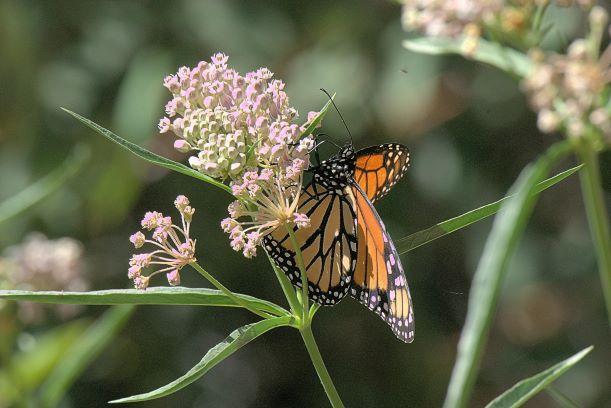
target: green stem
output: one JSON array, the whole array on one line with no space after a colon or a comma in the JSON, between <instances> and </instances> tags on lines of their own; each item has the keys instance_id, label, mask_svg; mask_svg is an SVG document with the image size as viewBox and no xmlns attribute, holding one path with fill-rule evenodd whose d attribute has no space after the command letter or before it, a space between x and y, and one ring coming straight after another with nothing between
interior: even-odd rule
<instances>
[{"instance_id":1,"label":"green stem","mask_svg":"<svg viewBox=\"0 0 611 408\"><path fill-rule=\"evenodd\" d=\"M317 303L314 303L310 309L309 314L309 321L312 321L315 314L321 306Z\"/></svg>"},{"instance_id":2,"label":"green stem","mask_svg":"<svg viewBox=\"0 0 611 408\"><path fill-rule=\"evenodd\" d=\"M273 269L280 284L286 298L290 306L292 313L301 317L302 313L301 305L298 299L291 283L286 276L277 266L273 260L268 255L268 258Z\"/></svg>"},{"instance_id":3,"label":"green stem","mask_svg":"<svg viewBox=\"0 0 611 408\"><path fill-rule=\"evenodd\" d=\"M311 328L311 322L314 315L318 309L318 305L314 304L310 310L309 306L308 289L308 281L307 274L300 246L299 246L291 224L286 227L295 255L296 261L300 271L302 282L302 290L299 297L301 308L301 321L299 327L300 332L305 345L320 381L333 408L344 407L344 406L325 365L313 335Z\"/></svg>"},{"instance_id":4,"label":"green stem","mask_svg":"<svg viewBox=\"0 0 611 408\"><path fill-rule=\"evenodd\" d=\"M190 265L195 269L214 286L221 291L232 300L237 304L244 308L261 317L266 319L276 317L276 316L267 313L257 309L253 307L246 302L236 296L228 289L218 281L202 267L196 262L191 262Z\"/></svg>"},{"instance_id":5,"label":"green stem","mask_svg":"<svg viewBox=\"0 0 611 408\"><path fill-rule=\"evenodd\" d=\"M297 264L300 270L302 285L302 294L301 298L302 310L302 318L304 322L308 319L309 306L308 289L308 284L307 273L303 259L301 250L296 238L293 230L292 225L287 225L286 228L291 240L291 244L294 250L296 257Z\"/></svg>"},{"instance_id":6,"label":"green stem","mask_svg":"<svg viewBox=\"0 0 611 408\"><path fill-rule=\"evenodd\" d=\"M308 324L303 326L300 330L300 332L307 350L323 387L333 408L344 407L344 406L328 372L314 338L309 321Z\"/></svg>"},{"instance_id":7,"label":"green stem","mask_svg":"<svg viewBox=\"0 0 611 408\"><path fill-rule=\"evenodd\" d=\"M540 30L543 19L546 11L549 5L549 2L545 2L544 4L538 6L535 15L533 22L533 29L538 32Z\"/></svg>"},{"instance_id":8,"label":"green stem","mask_svg":"<svg viewBox=\"0 0 611 408\"><path fill-rule=\"evenodd\" d=\"M584 164L584 168L580 173L580 178L584 202L589 225L596 252L600 277L607 310L608 318L611 326L611 241L609 227L609 220L605 205L602 187L597 153L590 142L585 140L577 146L578 153Z\"/></svg>"}]
</instances>

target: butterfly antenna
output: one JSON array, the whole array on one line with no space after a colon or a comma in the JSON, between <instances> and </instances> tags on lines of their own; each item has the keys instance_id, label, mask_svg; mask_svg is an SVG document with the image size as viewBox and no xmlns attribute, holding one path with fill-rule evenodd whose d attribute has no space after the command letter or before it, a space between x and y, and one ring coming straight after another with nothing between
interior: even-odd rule
<instances>
[{"instance_id":1,"label":"butterfly antenna","mask_svg":"<svg viewBox=\"0 0 611 408\"><path fill-rule=\"evenodd\" d=\"M341 146L340 146L331 139L327 138L325 140L324 138L321 142L317 144L317 146L321 145L323 142L327 142L330 143L339 149L341 149ZM316 135L316 141L318 141L318 138L322 136L328 136L328 134L324 133L320 133Z\"/></svg>"},{"instance_id":2,"label":"butterfly antenna","mask_svg":"<svg viewBox=\"0 0 611 408\"><path fill-rule=\"evenodd\" d=\"M323 88L319 89L326 94L333 105L338 114L346 129L350 137L351 143L354 144L353 136L352 135L348 127L346 122L343 117L337 106L333 100L332 96Z\"/></svg>"}]
</instances>

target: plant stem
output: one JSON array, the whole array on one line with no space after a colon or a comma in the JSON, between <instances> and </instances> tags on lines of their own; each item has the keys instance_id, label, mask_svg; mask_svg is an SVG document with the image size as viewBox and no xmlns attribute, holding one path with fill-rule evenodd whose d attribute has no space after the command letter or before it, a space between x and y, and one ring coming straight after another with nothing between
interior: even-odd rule
<instances>
[{"instance_id":1,"label":"plant stem","mask_svg":"<svg viewBox=\"0 0 611 408\"><path fill-rule=\"evenodd\" d=\"M584 164L584 168L580 173L580 178L583 198L589 225L596 252L601 283L605 300L609 322L611 326L611 241L609 227L609 220L605 205L602 187L597 153L591 144L584 140L581 144L577 146L579 156Z\"/></svg>"},{"instance_id":2,"label":"plant stem","mask_svg":"<svg viewBox=\"0 0 611 408\"><path fill-rule=\"evenodd\" d=\"M257 309L253 307L246 302L236 296L228 289L218 281L202 267L196 262L189 263L195 269L211 283L237 304L241 306L255 314L265 319L277 317Z\"/></svg>"},{"instance_id":3,"label":"plant stem","mask_svg":"<svg viewBox=\"0 0 611 408\"><path fill-rule=\"evenodd\" d=\"M308 286L307 271L303 259L301 249L297 242L292 226L287 225L286 228L290 238L293 249L296 255L297 264L300 270L302 285L302 295L301 299L302 309L302 318L305 323L308 319L309 305L308 290Z\"/></svg>"},{"instance_id":4,"label":"plant stem","mask_svg":"<svg viewBox=\"0 0 611 408\"><path fill-rule=\"evenodd\" d=\"M291 310L294 315L302 315L301 305L298 299L291 283L285 275L277 266L268 254L268 258L282 289L287 300L290 306Z\"/></svg>"},{"instance_id":5,"label":"plant stem","mask_svg":"<svg viewBox=\"0 0 611 408\"><path fill-rule=\"evenodd\" d=\"M323 360L313 335L311 328L311 322L313 317L319 306L315 303L310 310L309 304L307 271L305 267L301 250L296 238L292 225L286 225L286 229L291 241L291 245L294 251L296 262L300 270L302 286L302 291L297 293L293 289L291 284L270 258L270 262L274 270L286 296L291 306L292 312L299 317L299 330L315 370L331 404L335 408L344 406L331 378ZM292 304L296 301L296 305Z\"/></svg>"},{"instance_id":6,"label":"plant stem","mask_svg":"<svg viewBox=\"0 0 611 408\"><path fill-rule=\"evenodd\" d=\"M313 335L309 322L300 329L300 332L306 347L319 378L333 408L341 407L345 407L334 385L325 365Z\"/></svg>"}]
</instances>

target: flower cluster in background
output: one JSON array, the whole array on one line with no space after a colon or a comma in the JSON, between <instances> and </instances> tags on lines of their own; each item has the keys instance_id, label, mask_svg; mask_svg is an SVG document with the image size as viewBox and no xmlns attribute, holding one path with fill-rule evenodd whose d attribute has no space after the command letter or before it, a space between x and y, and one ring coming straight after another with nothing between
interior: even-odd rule
<instances>
[{"instance_id":1,"label":"flower cluster in background","mask_svg":"<svg viewBox=\"0 0 611 408\"><path fill-rule=\"evenodd\" d=\"M308 225L308 218L296 211L301 189L303 171L309 167L309 154L315 145L312 135L303 135L306 126L293 123L298 116L297 110L290 106L283 81L272 78L274 74L265 67L243 75L228 67L226 54L217 53L208 62L202 61L194 68L181 67L176 74L165 77L164 84L174 96L166 105L167 116L161 119L159 126L161 133L171 131L180 138L174 144L179 151L195 153L188 160L192 168L212 177L230 181L233 194L238 200L229 206L229 218L222 222L222 228L230 235L232 248L248 257L254 256L263 236L283 224L292 223L298 226ZM309 112L308 121L315 116L317 112ZM237 220L246 216L248 221Z\"/></svg>"},{"instance_id":2,"label":"flower cluster in background","mask_svg":"<svg viewBox=\"0 0 611 408\"><path fill-rule=\"evenodd\" d=\"M403 0L403 6L402 23L406 31L416 31L431 37L449 37L454 38L464 36L463 53L469 54L475 51L479 39L486 30L513 39L521 37L525 39L534 37L533 41L538 42L536 33L532 33L536 12L538 7L544 7L552 0L407 0ZM556 0L555 4L562 7L568 7L576 4L584 8L591 8L596 1L590 0Z\"/></svg>"},{"instance_id":3,"label":"flower cluster in background","mask_svg":"<svg viewBox=\"0 0 611 408\"><path fill-rule=\"evenodd\" d=\"M6 248L0 259L0 278L2 287L8 289L33 290L52 290L83 291L88 289L89 285L84 273L83 248L81 243L74 239L66 237L53 240L40 233L30 233L21 244ZM29 324L39 323L45 316L45 308L43 304L27 303L19 303L19 316L22 321ZM77 305L59 305L53 309L61 319L71 318L79 310Z\"/></svg>"},{"instance_id":4,"label":"flower cluster in background","mask_svg":"<svg viewBox=\"0 0 611 408\"><path fill-rule=\"evenodd\" d=\"M503 9L505 1L501 0L451 0L447 1L437 0L403 0L403 8L402 21L406 30L411 31L418 31L428 36L441 37L456 37L474 30L478 31L485 22L490 20Z\"/></svg>"},{"instance_id":5,"label":"flower cluster in background","mask_svg":"<svg viewBox=\"0 0 611 408\"><path fill-rule=\"evenodd\" d=\"M586 39L577 39L570 45L566 54L546 54L538 49L529 53L535 65L529 76L524 79L522 87L529 96L531 104L538 113L538 127L544 132L552 132L565 129L569 136L579 137L592 130L597 131L611 141L611 113L609 109L609 85L611 81L611 45L600 54L599 48L608 18L607 12L602 7L594 7L590 13L590 36Z\"/></svg>"},{"instance_id":6,"label":"flower cluster in background","mask_svg":"<svg viewBox=\"0 0 611 408\"><path fill-rule=\"evenodd\" d=\"M139 231L130 236L130 241L136 248L140 248L147 244L153 245L153 252L135 254L131 257L129 264L128 277L133 280L135 288L146 289L149 284L150 278L165 271L169 284L175 286L180 284L180 270L188 264L195 261L195 248L196 242L190 238L190 226L195 209L191 207L188 198L182 195L177 197L174 203L180 214L181 218L180 225L174 224L171 218L155 211L146 213L141 222L142 229L152 233L149 240L144 233ZM144 272L149 268L159 268L147 274Z\"/></svg>"}]
</instances>

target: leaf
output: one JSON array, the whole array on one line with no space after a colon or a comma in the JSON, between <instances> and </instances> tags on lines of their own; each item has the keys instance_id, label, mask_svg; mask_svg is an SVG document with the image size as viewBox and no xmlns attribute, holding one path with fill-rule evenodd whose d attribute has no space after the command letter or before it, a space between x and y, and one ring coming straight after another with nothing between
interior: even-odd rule
<instances>
[{"instance_id":1,"label":"leaf","mask_svg":"<svg viewBox=\"0 0 611 408\"><path fill-rule=\"evenodd\" d=\"M525 54L510 48L504 47L497 43L488 41L480 38L475 51L471 54L466 54L463 50L463 44L464 38L420 37L403 41L403 47L409 50L420 53L434 55L455 54L487 64L491 65L506 72L520 77L524 77L529 73L532 68L532 62Z\"/></svg>"},{"instance_id":2,"label":"leaf","mask_svg":"<svg viewBox=\"0 0 611 408\"><path fill-rule=\"evenodd\" d=\"M112 118L113 127L118 133L130 135L130 140L136 143L141 143L146 141L156 134L156 123L160 109L167 95L167 89L159 85L160 80L173 68L170 54L165 50L154 47L146 47L137 51L132 59L121 82L114 102Z\"/></svg>"},{"instance_id":3,"label":"leaf","mask_svg":"<svg viewBox=\"0 0 611 408\"><path fill-rule=\"evenodd\" d=\"M118 403L137 402L150 400L162 397L173 393L185 387L200 378L216 365L250 342L271 329L278 327L290 325L292 317L286 316L267 319L252 324L246 325L234 331L223 341L208 351L201 361L184 375L176 380L162 387L150 392L137 395L112 401L109 403Z\"/></svg>"},{"instance_id":4,"label":"leaf","mask_svg":"<svg viewBox=\"0 0 611 408\"><path fill-rule=\"evenodd\" d=\"M42 291L0 290L0 297L9 300L38 302L42 303L65 304L106 305L135 304L160 305L186 305L209 306L240 307L220 291L206 288L164 287L152 287L145 290L129 289L122 289L82 292ZM285 309L273 303L250 296L236 293L235 295L260 310L278 315L289 315Z\"/></svg>"},{"instance_id":5,"label":"leaf","mask_svg":"<svg viewBox=\"0 0 611 408\"><path fill-rule=\"evenodd\" d=\"M532 397L544 389L551 383L584 358L593 349L592 345L567 359L533 376L519 382L511 388L489 403L485 408L503 408L507 407L516 408L521 406Z\"/></svg>"},{"instance_id":6,"label":"leaf","mask_svg":"<svg viewBox=\"0 0 611 408\"><path fill-rule=\"evenodd\" d=\"M73 344L65 353L65 357L61 359L41 387L40 396L40 403L47 408L56 406L72 384L78 377L99 355L123 327L135 309L134 305L120 305L111 308L88 328Z\"/></svg>"},{"instance_id":7,"label":"leaf","mask_svg":"<svg viewBox=\"0 0 611 408\"><path fill-rule=\"evenodd\" d=\"M210 177L180 163L178 163L149 151L129 141L122 138L106 129L76 113L64 108L60 108L87 126L103 136L139 157L149 162L176 172L184 174L198 179L222 189L231 194L230 187Z\"/></svg>"},{"instance_id":8,"label":"leaf","mask_svg":"<svg viewBox=\"0 0 611 408\"><path fill-rule=\"evenodd\" d=\"M504 202L510 199L511 195L494 202L483 206L437 224L429 228L422 230L396 241L396 246L399 254L403 254L428 243L488 217L496 213ZM534 195L538 194L548 188L560 182L581 169L583 165L579 165L558 174L538 184L533 192Z\"/></svg>"},{"instance_id":9,"label":"leaf","mask_svg":"<svg viewBox=\"0 0 611 408\"><path fill-rule=\"evenodd\" d=\"M512 187L509 194L511 198L503 203L495 219L474 276L469 296L468 310L465 322L458 345L458 353L444 404L446 408L460 408L467 405L477 374L491 323L494 315L501 286L509 261L521 236L536 201L536 189L555 163L571 151L571 145L567 140L554 145L533 164L526 167Z\"/></svg>"},{"instance_id":10,"label":"leaf","mask_svg":"<svg viewBox=\"0 0 611 408\"><path fill-rule=\"evenodd\" d=\"M316 117L311 121L304 131L300 136L300 138L307 136L313 133L316 128L321 122L328 111L336 94L334 93L331 98L323 107L318 113Z\"/></svg>"},{"instance_id":11,"label":"leaf","mask_svg":"<svg viewBox=\"0 0 611 408\"><path fill-rule=\"evenodd\" d=\"M12 385L23 391L32 390L39 386L53 369L61 360L65 355L66 350L73 345L84 331L86 327L86 320L78 320L45 332L41 336L36 336L33 348L15 354L7 366L7 372Z\"/></svg>"},{"instance_id":12,"label":"leaf","mask_svg":"<svg viewBox=\"0 0 611 408\"><path fill-rule=\"evenodd\" d=\"M8 199L0 203L0 224L18 215L39 202L57 190L78 172L89 158L90 152L88 146L80 144L76 146L64 162L51 172Z\"/></svg>"}]
</instances>

